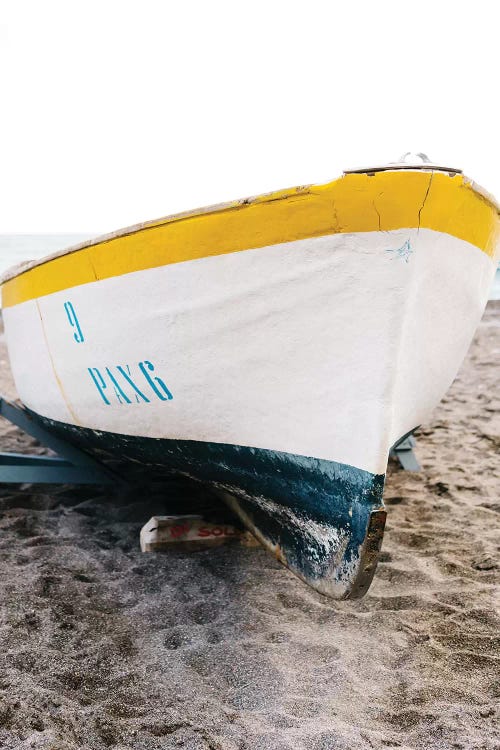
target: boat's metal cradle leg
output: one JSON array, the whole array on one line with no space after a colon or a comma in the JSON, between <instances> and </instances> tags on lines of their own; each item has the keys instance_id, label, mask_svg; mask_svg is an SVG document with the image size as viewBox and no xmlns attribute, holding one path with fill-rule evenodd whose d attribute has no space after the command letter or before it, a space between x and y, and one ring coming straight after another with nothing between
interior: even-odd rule
<instances>
[{"instance_id":1,"label":"boat's metal cradle leg","mask_svg":"<svg viewBox=\"0 0 500 750\"><path fill-rule=\"evenodd\" d=\"M8 401L0 396L0 416L11 422L45 446L59 455L55 456L44 456L15 453L0 453L0 484L6 483L95 484L111 484L121 481L116 475L83 451L51 433L35 421L31 417L23 408Z\"/></svg>"},{"instance_id":2,"label":"boat's metal cradle leg","mask_svg":"<svg viewBox=\"0 0 500 750\"><path fill-rule=\"evenodd\" d=\"M392 448L390 454L399 461L404 470L409 471L418 472L422 470L417 460L413 449L416 445L416 441L412 433L410 433L399 440Z\"/></svg>"}]
</instances>

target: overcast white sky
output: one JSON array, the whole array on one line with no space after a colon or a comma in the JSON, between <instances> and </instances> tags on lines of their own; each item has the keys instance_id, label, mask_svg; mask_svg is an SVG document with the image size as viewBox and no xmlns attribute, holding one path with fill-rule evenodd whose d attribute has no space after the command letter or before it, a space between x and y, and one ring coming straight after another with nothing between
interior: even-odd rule
<instances>
[{"instance_id":1,"label":"overcast white sky","mask_svg":"<svg viewBox=\"0 0 500 750\"><path fill-rule=\"evenodd\" d=\"M497 103L498 89L498 38L493 2L486 0L421 2L306 0L199 1L134 0L0 0L0 232L103 232L173 212L298 184L326 181L348 167L392 161L407 150L426 151L434 160L460 168L500 198Z\"/></svg>"}]
</instances>

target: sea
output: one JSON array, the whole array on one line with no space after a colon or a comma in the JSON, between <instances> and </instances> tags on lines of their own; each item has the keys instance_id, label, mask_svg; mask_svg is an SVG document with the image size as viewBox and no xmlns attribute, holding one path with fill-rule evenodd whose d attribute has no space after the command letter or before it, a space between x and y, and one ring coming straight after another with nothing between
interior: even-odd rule
<instances>
[{"instance_id":1,"label":"sea","mask_svg":"<svg viewBox=\"0 0 500 750\"><path fill-rule=\"evenodd\" d=\"M0 235L0 275L9 268L24 261L38 259L62 249L67 248L97 236L97 233L73 233L71 234L6 234ZM500 300L500 264L490 292L490 299Z\"/></svg>"},{"instance_id":2,"label":"sea","mask_svg":"<svg viewBox=\"0 0 500 750\"><path fill-rule=\"evenodd\" d=\"M61 233L59 234L0 234L0 274L16 264L29 260L38 259L55 252L72 246L98 235L97 234L85 233Z\"/></svg>"}]
</instances>

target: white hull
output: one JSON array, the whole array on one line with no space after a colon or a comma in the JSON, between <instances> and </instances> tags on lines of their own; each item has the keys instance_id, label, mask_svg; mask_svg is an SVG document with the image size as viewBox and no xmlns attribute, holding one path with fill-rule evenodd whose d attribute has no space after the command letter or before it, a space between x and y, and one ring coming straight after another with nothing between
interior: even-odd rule
<instances>
[{"instance_id":1,"label":"white hull","mask_svg":"<svg viewBox=\"0 0 500 750\"><path fill-rule=\"evenodd\" d=\"M464 240L427 229L331 235L155 268L89 283L4 309L11 363L20 399L34 412L60 422L129 435L235 444L337 461L375 473L385 473L389 448L400 437L424 421L454 379L482 313L495 268L491 258ZM143 362L152 363L151 378L160 377L172 397L159 385L160 397L138 367ZM79 342L65 307L70 302L85 340ZM127 373L149 402L140 396L123 373Z\"/></svg>"}]
</instances>

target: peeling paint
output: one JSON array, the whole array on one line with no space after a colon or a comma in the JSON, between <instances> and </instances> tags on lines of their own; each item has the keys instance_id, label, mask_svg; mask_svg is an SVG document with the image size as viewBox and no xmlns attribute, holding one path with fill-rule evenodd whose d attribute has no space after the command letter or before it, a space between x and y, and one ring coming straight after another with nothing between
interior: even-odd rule
<instances>
[{"instance_id":1,"label":"peeling paint","mask_svg":"<svg viewBox=\"0 0 500 750\"><path fill-rule=\"evenodd\" d=\"M52 430L92 453L103 454L164 469L209 484L239 516L249 529L282 562L303 580L320 592L338 599L362 595L367 589L375 570L377 554L381 542L385 517L382 502L384 477L341 463L274 451L233 445L129 436L77 427L32 415Z\"/></svg>"}]
</instances>

